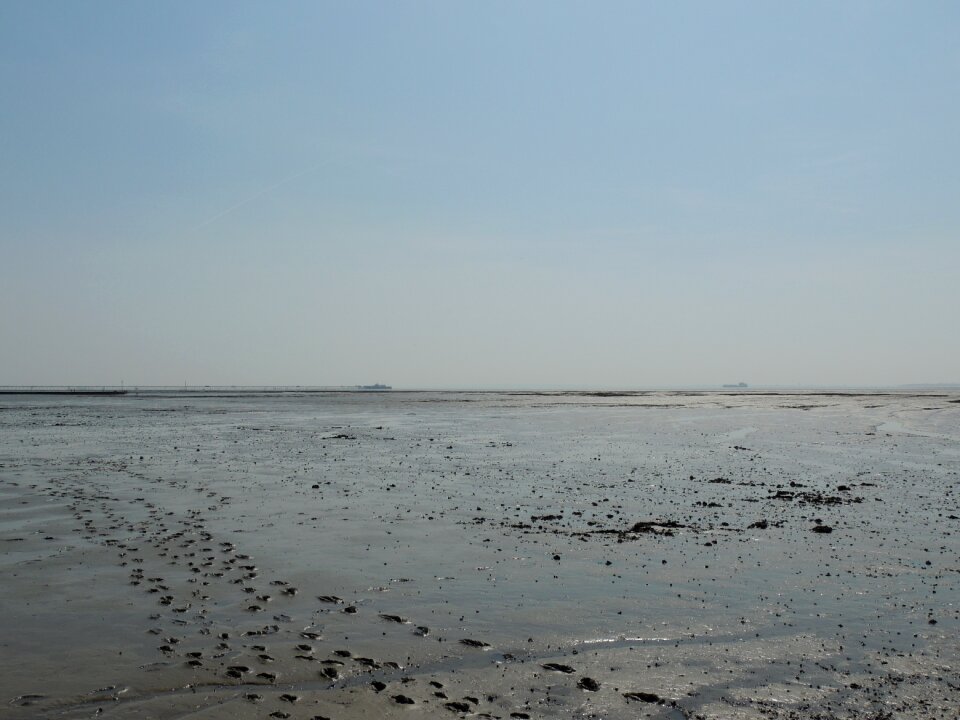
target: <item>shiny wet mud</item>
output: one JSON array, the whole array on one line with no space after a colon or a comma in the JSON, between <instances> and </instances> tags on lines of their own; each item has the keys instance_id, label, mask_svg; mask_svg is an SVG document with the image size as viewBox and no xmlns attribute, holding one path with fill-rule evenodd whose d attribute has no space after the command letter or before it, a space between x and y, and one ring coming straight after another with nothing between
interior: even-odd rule
<instances>
[{"instance_id":1,"label":"shiny wet mud","mask_svg":"<svg viewBox=\"0 0 960 720\"><path fill-rule=\"evenodd\" d=\"M224 394L82 398L5 397L0 402L0 539L3 607L0 697L10 717L284 717L437 716L660 718L954 717L960 704L958 577L960 406L956 394L862 394L652 393L617 395L456 393Z\"/></svg>"}]
</instances>

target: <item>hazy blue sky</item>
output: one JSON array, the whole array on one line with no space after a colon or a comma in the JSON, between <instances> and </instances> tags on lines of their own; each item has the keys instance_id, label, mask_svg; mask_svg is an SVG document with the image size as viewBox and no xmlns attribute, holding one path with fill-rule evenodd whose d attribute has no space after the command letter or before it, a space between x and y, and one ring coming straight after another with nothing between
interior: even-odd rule
<instances>
[{"instance_id":1,"label":"hazy blue sky","mask_svg":"<svg viewBox=\"0 0 960 720\"><path fill-rule=\"evenodd\" d=\"M758 384L878 384L960 380L960 2L639 3L483 2L0 2L0 383L347 384L380 381L399 386L658 386L740 381Z\"/></svg>"}]
</instances>

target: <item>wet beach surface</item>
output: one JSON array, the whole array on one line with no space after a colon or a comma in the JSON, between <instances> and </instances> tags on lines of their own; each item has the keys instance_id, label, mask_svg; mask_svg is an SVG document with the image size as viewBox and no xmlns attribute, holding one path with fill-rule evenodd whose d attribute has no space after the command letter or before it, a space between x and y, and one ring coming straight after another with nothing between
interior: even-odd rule
<instances>
[{"instance_id":1,"label":"wet beach surface","mask_svg":"<svg viewBox=\"0 0 960 720\"><path fill-rule=\"evenodd\" d=\"M591 718L957 718L960 702L960 393L404 393L305 394L161 393L105 397L2 397L0 405L0 716L12 718L158 718L559 717Z\"/></svg>"}]
</instances>

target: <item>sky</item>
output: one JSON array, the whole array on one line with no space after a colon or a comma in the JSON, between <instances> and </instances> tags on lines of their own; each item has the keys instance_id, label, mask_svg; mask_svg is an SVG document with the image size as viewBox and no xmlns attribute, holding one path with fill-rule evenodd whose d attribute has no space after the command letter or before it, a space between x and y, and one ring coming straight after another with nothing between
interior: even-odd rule
<instances>
[{"instance_id":1,"label":"sky","mask_svg":"<svg viewBox=\"0 0 960 720\"><path fill-rule=\"evenodd\" d=\"M0 4L0 384L347 385L381 382L405 388L674 387L717 384L859 386L960 381L960 4L953 2L256 2L70 2L8 0Z\"/></svg>"}]
</instances>

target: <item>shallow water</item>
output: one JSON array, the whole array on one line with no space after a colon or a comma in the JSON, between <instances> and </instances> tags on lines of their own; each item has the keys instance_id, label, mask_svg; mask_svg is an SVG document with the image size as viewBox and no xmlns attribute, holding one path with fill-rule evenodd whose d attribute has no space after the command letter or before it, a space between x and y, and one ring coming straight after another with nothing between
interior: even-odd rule
<instances>
[{"instance_id":1,"label":"shallow water","mask_svg":"<svg viewBox=\"0 0 960 720\"><path fill-rule=\"evenodd\" d=\"M271 717L347 717L418 714L554 717L891 717L955 717L960 706L958 578L960 395L931 394L638 393L618 394L389 393L295 394L137 394L115 397L0 397L0 645L0 696L10 717ZM577 686L585 675L601 684L595 693ZM571 673L545 669L547 662L570 667Z\"/></svg>"}]
</instances>

